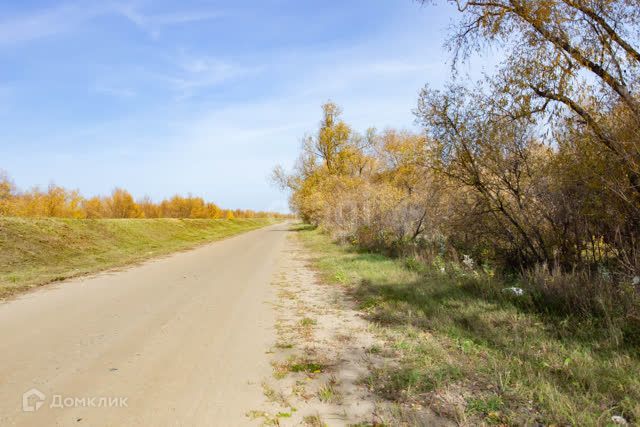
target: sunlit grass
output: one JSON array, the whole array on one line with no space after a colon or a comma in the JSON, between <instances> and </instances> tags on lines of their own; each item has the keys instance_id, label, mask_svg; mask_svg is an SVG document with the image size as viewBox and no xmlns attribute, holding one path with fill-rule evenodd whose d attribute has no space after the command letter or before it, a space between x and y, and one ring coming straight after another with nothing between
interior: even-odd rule
<instances>
[{"instance_id":1,"label":"sunlit grass","mask_svg":"<svg viewBox=\"0 0 640 427\"><path fill-rule=\"evenodd\" d=\"M380 255L360 252L350 247L333 244L327 236L313 230L305 229L298 234L315 255L315 264L326 282L347 287L366 317L388 341L388 348L371 348L371 353L387 355L397 362L374 370L368 381L369 388L385 399L429 406L437 399L446 403L434 408L444 415L471 423L506 424L522 425L528 423L587 425L608 425L613 415L620 415L633 424L640 419L640 362L637 352L612 348L599 332L581 324L582 331L571 333L578 326L565 324L571 319L551 318L522 308L507 298L493 298L477 294L477 285L468 277L445 274L430 268L418 268L405 260L395 260Z\"/></svg>"},{"instance_id":2,"label":"sunlit grass","mask_svg":"<svg viewBox=\"0 0 640 427\"><path fill-rule=\"evenodd\" d=\"M8 296L42 284L84 274L133 263L157 256L192 247L199 244L217 240L270 224L273 220L260 218L253 219L211 220L181 219L104 219L98 220L11 218L0 218L0 298Z\"/></svg>"}]
</instances>

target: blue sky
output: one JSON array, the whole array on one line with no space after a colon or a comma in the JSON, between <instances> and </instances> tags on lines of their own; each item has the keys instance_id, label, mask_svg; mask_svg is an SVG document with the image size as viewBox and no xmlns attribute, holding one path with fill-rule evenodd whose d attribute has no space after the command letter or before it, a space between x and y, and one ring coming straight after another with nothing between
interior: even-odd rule
<instances>
[{"instance_id":1,"label":"blue sky","mask_svg":"<svg viewBox=\"0 0 640 427\"><path fill-rule=\"evenodd\" d=\"M440 86L448 79L450 55L442 46L455 13L450 6L421 6L411 0L339 0L317 1L283 0L211 1L121 1L47 2L26 0L0 3L0 164L21 188L54 183L79 190L86 196L109 193L116 185L127 188L137 197L148 195L157 200L176 193L200 195L225 207L286 210L286 197L266 179L275 163L290 167L297 157L301 137L317 128L321 104L330 99L343 106L345 119L363 132L368 126L413 128L412 112L422 85Z\"/></svg>"}]
</instances>

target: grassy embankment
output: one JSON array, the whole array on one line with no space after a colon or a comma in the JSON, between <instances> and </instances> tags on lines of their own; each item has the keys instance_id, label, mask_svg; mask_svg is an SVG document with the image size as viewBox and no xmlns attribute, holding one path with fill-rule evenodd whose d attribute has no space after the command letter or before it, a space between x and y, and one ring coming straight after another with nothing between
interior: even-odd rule
<instances>
[{"instance_id":1,"label":"grassy embankment","mask_svg":"<svg viewBox=\"0 0 640 427\"><path fill-rule=\"evenodd\" d=\"M571 319L551 318L523 307L515 296L491 297L478 292L482 284L471 272L448 267L445 271L405 260L387 258L381 255L360 252L350 247L335 244L326 236L315 230L301 228L299 235L315 255L315 263L326 281L347 287L367 319L388 344L383 348L372 348L368 350L388 357L390 363L374 371L367 383L380 397L414 407L429 406L437 412L467 425L488 424L529 425L613 425L612 416L623 416L631 425L640 421L640 357L634 349L616 347L594 329L572 323Z\"/></svg>"},{"instance_id":2,"label":"grassy embankment","mask_svg":"<svg viewBox=\"0 0 640 427\"><path fill-rule=\"evenodd\" d=\"M274 220L266 219L201 220L195 219L107 219L95 220L11 218L0 218L0 299L43 284L114 267L121 266L192 247L272 224Z\"/></svg>"}]
</instances>

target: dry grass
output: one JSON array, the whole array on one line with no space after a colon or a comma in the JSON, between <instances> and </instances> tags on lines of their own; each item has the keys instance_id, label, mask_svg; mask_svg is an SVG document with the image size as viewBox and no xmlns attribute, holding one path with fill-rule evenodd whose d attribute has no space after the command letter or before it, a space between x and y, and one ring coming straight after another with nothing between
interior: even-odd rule
<instances>
[{"instance_id":1,"label":"dry grass","mask_svg":"<svg viewBox=\"0 0 640 427\"><path fill-rule=\"evenodd\" d=\"M270 224L272 220L264 219L202 220L180 219L109 219L96 220L9 218L0 218L0 298L4 298L43 284L133 263L157 256L193 247L200 244L217 240Z\"/></svg>"}]
</instances>

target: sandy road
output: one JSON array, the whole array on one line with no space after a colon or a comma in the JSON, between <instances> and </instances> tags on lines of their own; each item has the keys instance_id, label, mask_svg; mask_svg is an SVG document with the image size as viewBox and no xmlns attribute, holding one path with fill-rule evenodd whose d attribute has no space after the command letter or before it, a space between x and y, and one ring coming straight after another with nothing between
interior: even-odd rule
<instances>
[{"instance_id":1,"label":"sandy road","mask_svg":"<svg viewBox=\"0 0 640 427\"><path fill-rule=\"evenodd\" d=\"M271 297L270 283L286 239L287 225L280 224L124 270L53 285L0 305L0 425L150 426L181 425L230 426L252 424L244 414L263 399L260 380L271 372L265 352L273 341L273 311L268 302ZM34 387L45 395L40 408L30 413L23 410L23 393ZM34 394L27 402L33 408L40 399Z\"/></svg>"}]
</instances>

